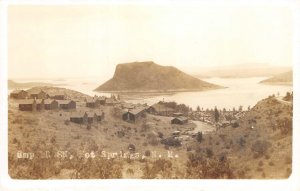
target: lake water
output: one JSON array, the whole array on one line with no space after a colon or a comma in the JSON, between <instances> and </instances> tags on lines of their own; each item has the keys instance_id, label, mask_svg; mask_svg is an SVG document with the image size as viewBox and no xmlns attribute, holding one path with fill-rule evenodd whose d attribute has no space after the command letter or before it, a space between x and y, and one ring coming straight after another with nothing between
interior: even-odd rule
<instances>
[{"instance_id":1,"label":"lake water","mask_svg":"<svg viewBox=\"0 0 300 191\"><path fill-rule=\"evenodd\" d=\"M205 108L213 108L216 106L221 109L221 108L232 109L233 107L238 108L241 104L245 109L249 106L253 106L260 100L269 96L270 95L279 93L280 95L284 95L288 91L292 91L292 86L267 85L259 84L260 81L268 78L257 77L253 78L213 78L203 79L203 80L223 86L228 88L199 92L182 92L170 94L158 94L154 95L146 94L137 94L121 96L132 103L143 103L152 104L162 100L167 101L174 101L188 105L194 109L198 106ZM66 84L61 87L63 87L81 92L92 96L95 95L111 95L108 93L102 93L92 91L105 81L92 78L72 78L74 79L56 80L14 80L17 82L31 82L35 81L62 84Z\"/></svg>"}]
</instances>

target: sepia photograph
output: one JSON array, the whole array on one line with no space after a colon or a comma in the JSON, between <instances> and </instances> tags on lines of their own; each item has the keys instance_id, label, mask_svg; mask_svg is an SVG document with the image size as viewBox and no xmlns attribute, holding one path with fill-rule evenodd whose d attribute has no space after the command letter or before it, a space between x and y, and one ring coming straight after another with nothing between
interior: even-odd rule
<instances>
[{"instance_id":1,"label":"sepia photograph","mask_svg":"<svg viewBox=\"0 0 300 191\"><path fill-rule=\"evenodd\" d=\"M277 1L273 3L253 3L246 1L218 1L214 3L207 1L169 1L152 3L148 1L118 1L114 2L102 1L94 4L82 3L45 4L31 3L7 3L5 20L6 28L6 83L4 96L6 125L7 147L7 173L11 180L61 180L144 179L225 180L288 180L293 172L294 156L294 97L293 74L298 66L295 39L297 35L294 1Z\"/></svg>"}]
</instances>

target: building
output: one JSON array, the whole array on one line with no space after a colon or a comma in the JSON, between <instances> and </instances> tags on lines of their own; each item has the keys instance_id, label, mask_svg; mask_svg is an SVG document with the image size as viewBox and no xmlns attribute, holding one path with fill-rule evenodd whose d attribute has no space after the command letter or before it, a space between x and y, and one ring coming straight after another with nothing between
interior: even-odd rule
<instances>
[{"instance_id":1,"label":"building","mask_svg":"<svg viewBox=\"0 0 300 191\"><path fill-rule=\"evenodd\" d=\"M48 93L49 98L57 100L62 100L66 99L66 95L61 93Z\"/></svg>"},{"instance_id":2,"label":"building","mask_svg":"<svg viewBox=\"0 0 300 191\"><path fill-rule=\"evenodd\" d=\"M152 105L151 105L147 111L151 114L157 115L168 116L172 116L174 112L174 109L172 108L166 107L166 106L162 104L157 103Z\"/></svg>"},{"instance_id":3,"label":"building","mask_svg":"<svg viewBox=\"0 0 300 191\"><path fill-rule=\"evenodd\" d=\"M45 108L44 99L36 99L36 110L39 111L46 109Z\"/></svg>"},{"instance_id":4,"label":"building","mask_svg":"<svg viewBox=\"0 0 300 191\"><path fill-rule=\"evenodd\" d=\"M47 100L44 100L45 110L55 110L59 108L59 106L58 101L49 99L45 99Z\"/></svg>"},{"instance_id":5,"label":"building","mask_svg":"<svg viewBox=\"0 0 300 191\"><path fill-rule=\"evenodd\" d=\"M102 97L98 97L97 100L98 100L100 105L105 105L106 101L106 97L104 96L100 96Z\"/></svg>"},{"instance_id":6,"label":"building","mask_svg":"<svg viewBox=\"0 0 300 191\"><path fill-rule=\"evenodd\" d=\"M95 112L85 112L87 113L88 121L89 124L93 123L97 123L97 122L101 121L101 115L99 115Z\"/></svg>"},{"instance_id":7,"label":"building","mask_svg":"<svg viewBox=\"0 0 300 191\"><path fill-rule=\"evenodd\" d=\"M35 99L47 99L48 98L48 94L42 90L32 90L34 91L30 91L30 98Z\"/></svg>"},{"instance_id":8,"label":"building","mask_svg":"<svg viewBox=\"0 0 300 191\"><path fill-rule=\"evenodd\" d=\"M123 108L121 109L131 110L135 108L135 105L131 103L122 103L121 107Z\"/></svg>"},{"instance_id":9,"label":"building","mask_svg":"<svg viewBox=\"0 0 300 191\"><path fill-rule=\"evenodd\" d=\"M93 99L89 98L91 99L86 99L86 107L95 108L100 106L100 101L96 99Z\"/></svg>"},{"instance_id":10,"label":"building","mask_svg":"<svg viewBox=\"0 0 300 191\"><path fill-rule=\"evenodd\" d=\"M183 116L183 113L179 112L175 112L177 113L173 113L173 117L179 117Z\"/></svg>"},{"instance_id":11,"label":"building","mask_svg":"<svg viewBox=\"0 0 300 191\"><path fill-rule=\"evenodd\" d=\"M10 98L17 99L24 99L28 97L29 97L29 95L27 91L21 90L14 90L14 91L10 93Z\"/></svg>"},{"instance_id":12,"label":"building","mask_svg":"<svg viewBox=\"0 0 300 191\"><path fill-rule=\"evenodd\" d=\"M137 108L130 110L129 109L126 113L125 111L122 116L123 120L127 121L134 122L145 115L147 108L148 107L139 107L141 108Z\"/></svg>"},{"instance_id":13,"label":"building","mask_svg":"<svg viewBox=\"0 0 300 191\"><path fill-rule=\"evenodd\" d=\"M72 100L58 100L59 108L62 109L76 109L76 102Z\"/></svg>"},{"instance_id":14,"label":"building","mask_svg":"<svg viewBox=\"0 0 300 191\"><path fill-rule=\"evenodd\" d=\"M109 106L113 106L121 103L119 102L121 101L116 100L112 98L107 98L105 101L105 105Z\"/></svg>"},{"instance_id":15,"label":"building","mask_svg":"<svg viewBox=\"0 0 300 191\"><path fill-rule=\"evenodd\" d=\"M25 99L27 100L22 100L19 104L19 110L24 111L36 111L36 100L32 99Z\"/></svg>"},{"instance_id":16,"label":"building","mask_svg":"<svg viewBox=\"0 0 300 191\"><path fill-rule=\"evenodd\" d=\"M101 111L95 111L95 113L97 117L96 118L97 122L102 121L104 118L104 112L103 111L99 112Z\"/></svg>"},{"instance_id":17,"label":"building","mask_svg":"<svg viewBox=\"0 0 300 191\"><path fill-rule=\"evenodd\" d=\"M88 122L88 114L85 112L76 112L72 113L70 117L70 121L75 123L82 124L87 124Z\"/></svg>"},{"instance_id":18,"label":"building","mask_svg":"<svg viewBox=\"0 0 300 191\"><path fill-rule=\"evenodd\" d=\"M171 120L171 124L177 124L181 125L186 124L188 123L188 119L185 117L176 117Z\"/></svg>"}]
</instances>

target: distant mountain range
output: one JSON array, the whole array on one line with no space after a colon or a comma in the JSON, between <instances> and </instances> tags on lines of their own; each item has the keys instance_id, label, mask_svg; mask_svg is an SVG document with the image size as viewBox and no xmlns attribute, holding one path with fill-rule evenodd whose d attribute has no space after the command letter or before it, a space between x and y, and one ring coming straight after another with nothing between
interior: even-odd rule
<instances>
[{"instance_id":1,"label":"distant mountain range","mask_svg":"<svg viewBox=\"0 0 300 191\"><path fill-rule=\"evenodd\" d=\"M64 84L55 84L40 82L32 82L22 83L18 83L12 80L8 80L8 89L17 89L26 88L24 89L31 88L37 86L59 86Z\"/></svg>"},{"instance_id":2,"label":"distant mountain range","mask_svg":"<svg viewBox=\"0 0 300 191\"><path fill-rule=\"evenodd\" d=\"M284 66L274 66L266 64L263 64L251 63L249 64L245 64L226 66L211 68L205 68L197 75L195 76L202 78L212 77L233 78L238 78L257 77L265 77L272 76L285 72L292 70L292 67Z\"/></svg>"},{"instance_id":3,"label":"distant mountain range","mask_svg":"<svg viewBox=\"0 0 300 191\"><path fill-rule=\"evenodd\" d=\"M150 61L144 62L136 62L120 64L117 65L115 71L113 78L109 80L95 89L96 91L113 92L161 92L184 91L201 91L222 88L221 86L209 83L199 79L191 76L181 71L174 67L170 66L162 66Z\"/></svg>"},{"instance_id":4,"label":"distant mountain range","mask_svg":"<svg viewBox=\"0 0 300 191\"><path fill-rule=\"evenodd\" d=\"M289 72L283 72L285 73L278 74L272 77L262 81L260 83L275 85L292 85L293 83L293 72L291 71L287 71Z\"/></svg>"}]
</instances>

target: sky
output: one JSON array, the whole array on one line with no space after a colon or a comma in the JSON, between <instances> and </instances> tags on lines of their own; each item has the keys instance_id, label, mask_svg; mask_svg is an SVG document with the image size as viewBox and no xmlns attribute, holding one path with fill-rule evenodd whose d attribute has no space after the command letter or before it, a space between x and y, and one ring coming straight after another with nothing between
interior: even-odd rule
<instances>
[{"instance_id":1,"label":"sky","mask_svg":"<svg viewBox=\"0 0 300 191\"><path fill-rule=\"evenodd\" d=\"M215 4L202 4L198 3L182 4L108 4L86 5L9 5L8 10L8 78L47 78L82 77L96 77L111 78L117 64L138 61L153 61L157 64L176 67L190 74L199 74L204 67L217 67L247 63L265 63L278 66L292 66L293 32L293 26L294 22L292 12L288 7L267 5L251 5L243 6L234 4L223 6Z\"/></svg>"}]
</instances>

